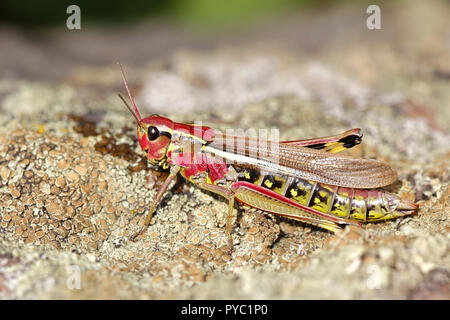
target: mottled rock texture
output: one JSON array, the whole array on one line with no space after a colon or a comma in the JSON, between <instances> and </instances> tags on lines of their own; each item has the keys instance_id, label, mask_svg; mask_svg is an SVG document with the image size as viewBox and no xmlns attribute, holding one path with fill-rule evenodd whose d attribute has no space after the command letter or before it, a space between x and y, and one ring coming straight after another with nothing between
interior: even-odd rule
<instances>
[{"instance_id":1,"label":"mottled rock texture","mask_svg":"<svg viewBox=\"0 0 450 320\"><path fill-rule=\"evenodd\" d=\"M300 299L449 299L450 130L449 43L448 2L430 1L391 6L383 17L383 30L369 31L364 26L365 8L332 9L278 25L279 36L258 34L236 47L229 38L212 50L192 50L174 49L164 57L154 58L126 68L143 115L159 112L181 122L199 121L217 128L265 129L278 127L282 141L335 134L354 127L362 128L365 136L358 156L385 160L398 170L399 181L387 189L420 204L418 214L406 218L366 225L362 229L348 228L338 235L285 219L236 208L233 234L235 245L233 253L229 253L224 229L227 207L225 200L185 183L177 184L167 195L144 236L132 243L128 238L137 230L157 188L168 174L147 165L137 144L133 119L116 95L118 90L123 91L118 68L107 59L104 65L77 67L56 81L1 78L0 84L0 299L85 298ZM290 43L295 28L309 28L324 37L323 42L300 33L298 42ZM350 22L349 17L359 17L363 22ZM336 23L342 27L330 31Z\"/></svg>"}]
</instances>

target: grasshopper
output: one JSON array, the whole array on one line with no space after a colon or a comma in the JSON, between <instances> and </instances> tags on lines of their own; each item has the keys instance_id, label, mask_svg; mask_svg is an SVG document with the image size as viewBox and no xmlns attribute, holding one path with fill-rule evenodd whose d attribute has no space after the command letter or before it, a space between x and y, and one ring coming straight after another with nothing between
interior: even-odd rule
<instances>
[{"instance_id":1,"label":"grasshopper","mask_svg":"<svg viewBox=\"0 0 450 320\"><path fill-rule=\"evenodd\" d=\"M419 208L415 203L378 188L391 184L397 180L397 173L385 162L369 159L358 159L339 153L361 143L362 134L360 129L352 129L338 135L313 139L262 143L253 137L224 134L209 127L175 122L158 114L142 118L132 96L123 70L120 65L125 87L132 104L133 110L119 93L119 96L136 120L139 145L146 154L150 162L165 169L170 168L170 173L157 192L146 217L143 228L131 237L134 242L139 235L144 234L157 207L170 184L179 174L202 189L218 194L228 200L228 210L226 230L230 246L232 246L232 216L235 200L259 210L314 225L336 233L348 224L360 226L362 222L380 221L412 214Z\"/></svg>"}]
</instances>

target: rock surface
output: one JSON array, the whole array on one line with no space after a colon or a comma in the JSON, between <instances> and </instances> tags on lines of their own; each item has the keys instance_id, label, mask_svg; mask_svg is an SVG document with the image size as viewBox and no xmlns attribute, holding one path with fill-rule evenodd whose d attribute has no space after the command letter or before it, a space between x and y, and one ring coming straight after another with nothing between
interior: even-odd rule
<instances>
[{"instance_id":1,"label":"rock surface","mask_svg":"<svg viewBox=\"0 0 450 320\"><path fill-rule=\"evenodd\" d=\"M350 227L337 235L296 222L247 210L237 210L233 233L235 248L230 256L224 229L227 205L224 200L186 183L177 184L167 195L145 235L133 243L128 238L137 230L156 191L166 175L147 164L137 144L133 119L115 95L122 81L115 65L81 67L72 71L63 83L2 78L0 86L0 299L136 299L450 299L449 215L450 211L450 110L448 34L450 25L445 13L449 8L447 2L412 2L408 8L394 7L386 17L384 30L374 36L367 30L356 31L352 23L341 28L353 39L335 33L339 40L322 44L316 52L297 50L283 42L251 43L238 47L222 45L211 51L179 49L164 57L127 69L143 115L159 112L179 122L199 121L216 128L265 129L278 128L282 141L335 134L354 127L361 127L365 133L360 156L388 161L398 171L399 181L387 189L419 203L419 214L406 218L366 225L361 231ZM344 20L354 9L318 15L318 22L331 16ZM417 21L412 32L409 21Z\"/></svg>"}]
</instances>

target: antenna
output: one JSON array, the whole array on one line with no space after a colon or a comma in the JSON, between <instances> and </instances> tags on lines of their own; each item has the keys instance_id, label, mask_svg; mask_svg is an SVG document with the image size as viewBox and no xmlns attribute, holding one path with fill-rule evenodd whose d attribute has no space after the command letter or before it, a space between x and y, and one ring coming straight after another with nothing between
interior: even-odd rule
<instances>
[{"instance_id":1,"label":"antenna","mask_svg":"<svg viewBox=\"0 0 450 320\"><path fill-rule=\"evenodd\" d=\"M134 117L138 125L142 128L142 126L139 120L136 115L133 111L129 105L120 93L118 95L119 97L124 103L130 112Z\"/></svg>"},{"instance_id":2,"label":"antenna","mask_svg":"<svg viewBox=\"0 0 450 320\"><path fill-rule=\"evenodd\" d=\"M131 112L136 116L135 117L138 121L139 126L142 120L141 116L137 108L133 98L129 89L129 88L124 72L122 65L118 62L119 67L120 67L123 80L125 86L129 97L131 101L135 111L135 113ZM131 111L131 109L122 97L120 96L130 110Z\"/></svg>"}]
</instances>

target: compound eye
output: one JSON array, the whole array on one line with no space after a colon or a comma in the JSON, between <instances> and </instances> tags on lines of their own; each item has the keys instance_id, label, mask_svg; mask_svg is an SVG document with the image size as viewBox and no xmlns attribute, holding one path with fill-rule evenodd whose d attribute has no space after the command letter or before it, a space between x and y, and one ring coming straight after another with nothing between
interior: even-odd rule
<instances>
[{"instance_id":1,"label":"compound eye","mask_svg":"<svg viewBox=\"0 0 450 320\"><path fill-rule=\"evenodd\" d=\"M149 128L148 126L148 137L150 141L152 141L158 138L160 134L159 135L159 130L155 127L154 126L150 126Z\"/></svg>"}]
</instances>

